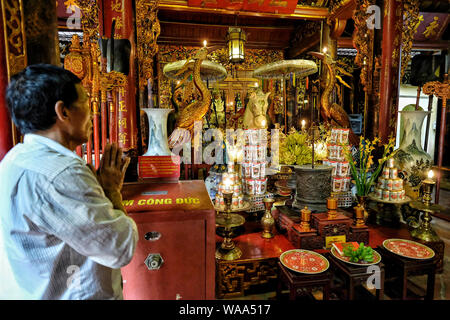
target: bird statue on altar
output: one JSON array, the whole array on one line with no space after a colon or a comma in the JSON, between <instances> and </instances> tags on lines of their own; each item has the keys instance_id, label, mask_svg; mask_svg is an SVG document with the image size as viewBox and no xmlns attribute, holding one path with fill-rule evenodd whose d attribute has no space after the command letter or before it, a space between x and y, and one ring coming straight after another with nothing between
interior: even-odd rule
<instances>
[{"instance_id":1,"label":"bird statue on altar","mask_svg":"<svg viewBox=\"0 0 450 320\"><path fill-rule=\"evenodd\" d=\"M176 75L186 72L184 79L179 83L175 89L175 91L181 87L188 79L192 74L192 81L200 96L188 105L178 111L176 118L175 130L172 133L169 138L169 147L172 148L177 145L190 141L195 121L203 122L203 118L209 110L211 102L211 95L209 90L203 82L200 76L200 69L202 61L206 59L209 51L206 47L199 49L192 58L186 60L186 62L182 69Z\"/></svg>"},{"instance_id":2,"label":"bird statue on altar","mask_svg":"<svg viewBox=\"0 0 450 320\"><path fill-rule=\"evenodd\" d=\"M308 54L321 60L327 68L328 72L324 91L320 100L320 112L321 116L325 122L333 127L349 128L349 140L352 145L359 145L359 140L356 135L352 130L350 124L350 119L347 113L343 108L343 107L336 103L330 103L330 98L336 84L336 78L343 82L336 74L336 63L328 53L308 52Z\"/></svg>"}]
</instances>

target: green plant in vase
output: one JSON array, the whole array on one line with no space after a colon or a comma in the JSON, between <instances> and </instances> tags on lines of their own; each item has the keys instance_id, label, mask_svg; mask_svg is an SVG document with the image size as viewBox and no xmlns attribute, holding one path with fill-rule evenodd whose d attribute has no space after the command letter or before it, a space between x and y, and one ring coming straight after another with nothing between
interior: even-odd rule
<instances>
[{"instance_id":1,"label":"green plant in vase","mask_svg":"<svg viewBox=\"0 0 450 320\"><path fill-rule=\"evenodd\" d=\"M357 191L356 195L359 203L364 209L366 198L380 173L386 161L390 158L394 156L395 138L390 138L387 144L382 144L378 137L371 141L361 136L359 146L359 164L355 160L349 146L343 145L344 154L346 159L349 163L352 176ZM383 146L383 153L376 167L374 165L374 151L377 146ZM365 210L365 217L367 217L367 213Z\"/></svg>"},{"instance_id":2,"label":"green plant in vase","mask_svg":"<svg viewBox=\"0 0 450 320\"><path fill-rule=\"evenodd\" d=\"M374 157L373 152L376 146L381 144L379 139L377 137L372 141L361 137L359 147L359 166L354 159L351 151L348 146L343 145L344 153L346 159L349 163L352 176L357 189L357 196L367 196L370 191L373 184L379 175L386 161L394 155L393 150L395 146L395 138L391 138L387 144L383 145L384 149L382 157L378 160L378 164L373 171L373 167L374 163L373 159ZM369 178L369 171L372 171L372 173Z\"/></svg>"}]
</instances>

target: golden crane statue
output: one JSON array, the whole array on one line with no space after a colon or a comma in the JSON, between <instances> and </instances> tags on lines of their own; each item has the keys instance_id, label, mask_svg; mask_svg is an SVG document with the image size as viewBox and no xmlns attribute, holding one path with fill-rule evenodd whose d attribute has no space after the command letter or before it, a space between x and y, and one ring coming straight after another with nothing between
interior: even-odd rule
<instances>
[{"instance_id":1,"label":"golden crane statue","mask_svg":"<svg viewBox=\"0 0 450 320\"><path fill-rule=\"evenodd\" d=\"M176 122L175 129L169 137L169 144L170 148L180 144L185 143L190 140L190 133L192 133L195 121L199 121L203 122L203 118L208 111L211 103L211 96L210 92L203 82L200 73L202 61L206 59L208 53L211 48L203 47L197 51L193 57L186 60L186 62L182 68L178 71L176 75L184 74L183 80L179 83L175 89L175 91L181 87L185 81L187 81L192 74L192 81L196 89L199 91L200 97L185 107L180 109L176 117Z\"/></svg>"},{"instance_id":2,"label":"golden crane statue","mask_svg":"<svg viewBox=\"0 0 450 320\"><path fill-rule=\"evenodd\" d=\"M328 71L327 75L327 79L324 92L321 97L320 110L321 115L324 121L332 126L337 127L348 128L350 129L349 136L349 140L352 145L358 145L359 140L351 128L349 116L343 107L336 103L330 103L330 98L333 90L336 84L336 78L343 82L343 80L336 76L335 67L336 69L336 63L329 54L325 53L313 52L309 52L307 53L321 60L326 66Z\"/></svg>"}]
</instances>

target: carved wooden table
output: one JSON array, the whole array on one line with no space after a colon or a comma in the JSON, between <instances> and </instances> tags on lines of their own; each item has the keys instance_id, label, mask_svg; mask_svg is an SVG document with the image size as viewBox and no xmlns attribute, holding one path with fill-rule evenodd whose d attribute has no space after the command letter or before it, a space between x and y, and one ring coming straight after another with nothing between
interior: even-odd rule
<instances>
[{"instance_id":1,"label":"carved wooden table","mask_svg":"<svg viewBox=\"0 0 450 320\"><path fill-rule=\"evenodd\" d=\"M349 264L342 261L336 258L331 254L326 254L327 259L330 261L331 267L333 271L334 276L338 276L342 277L345 283L345 291L347 291L346 298L348 300L354 300L355 296L355 290L357 286L361 285L367 281L370 276L375 275L368 270L368 266L358 266ZM380 279L379 283L380 287L376 289L376 298L379 300L383 300L384 292L384 279L385 273L384 268L384 264L381 262L373 266L378 266L380 270Z\"/></svg>"},{"instance_id":2,"label":"carved wooden table","mask_svg":"<svg viewBox=\"0 0 450 320\"><path fill-rule=\"evenodd\" d=\"M401 281L401 294L400 298L403 300L407 299L407 288L408 276L415 275L427 275L427 282L426 295L423 297L427 300L433 300L434 296L435 277L437 262L439 258L436 254L432 259L424 260L419 260L404 258L387 250L380 245L377 249L382 256L382 260L386 266L386 278L388 279L396 277L399 277Z\"/></svg>"},{"instance_id":3,"label":"carved wooden table","mask_svg":"<svg viewBox=\"0 0 450 320\"><path fill-rule=\"evenodd\" d=\"M294 249L292 245L284 236L274 232L274 238L270 239L265 239L261 237L261 232L254 232L241 235L233 239L236 245L241 249L242 253L241 258L231 261L220 260L216 259L216 297L219 299L242 296L250 289L259 285L270 285L273 281L273 290L267 291L275 291L278 274L278 268L277 263L282 252L289 250ZM217 243L220 244L221 238L217 236Z\"/></svg>"},{"instance_id":4,"label":"carved wooden table","mask_svg":"<svg viewBox=\"0 0 450 320\"><path fill-rule=\"evenodd\" d=\"M319 287L323 287L323 300L329 300L330 294L330 289L332 273L329 268L326 272L313 275L309 274L303 274L292 271L283 266L280 262L278 262L279 274L279 278L277 286L277 299L280 298L283 285L285 283L288 287L290 292L289 297L290 300L295 300L297 296L305 294L305 292L310 292L312 288Z\"/></svg>"}]
</instances>

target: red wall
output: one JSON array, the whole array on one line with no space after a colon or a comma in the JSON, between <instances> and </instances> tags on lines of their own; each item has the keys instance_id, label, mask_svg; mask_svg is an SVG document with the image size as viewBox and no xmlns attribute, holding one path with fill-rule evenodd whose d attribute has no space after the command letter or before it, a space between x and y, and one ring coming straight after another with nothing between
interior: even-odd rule
<instances>
[{"instance_id":1,"label":"red wall","mask_svg":"<svg viewBox=\"0 0 450 320\"><path fill-rule=\"evenodd\" d=\"M7 152L11 149L13 145L12 138L12 130L10 117L6 105L5 96L5 92L8 82L7 68L6 63L5 44L4 37L3 20L0 14L0 161L4 157Z\"/></svg>"}]
</instances>

